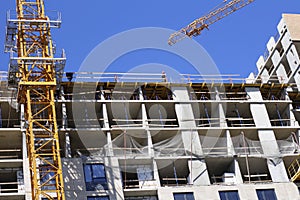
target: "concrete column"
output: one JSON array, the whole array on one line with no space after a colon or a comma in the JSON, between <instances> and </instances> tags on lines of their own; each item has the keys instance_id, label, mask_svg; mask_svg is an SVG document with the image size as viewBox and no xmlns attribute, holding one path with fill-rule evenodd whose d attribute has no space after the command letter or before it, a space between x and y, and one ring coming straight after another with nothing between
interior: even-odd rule
<instances>
[{"instance_id":1,"label":"concrete column","mask_svg":"<svg viewBox=\"0 0 300 200\"><path fill-rule=\"evenodd\" d=\"M299 126L299 124L295 117L293 110L293 108L292 104L289 104L286 111L288 118L289 120L290 118L290 126Z\"/></svg>"},{"instance_id":2,"label":"concrete column","mask_svg":"<svg viewBox=\"0 0 300 200\"><path fill-rule=\"evenodd\" d=\"M66 132L65 135L65 155L67 158L71 158L71 145L69 132ZM64 112L66 115L66 108L64 103L63 102L63 121L66 121L67 117L68 116L64 115ZM63 127L64 129L67 128L65 123L64 125L63 123Z\"/></svg>"},{"instance_id":3,"label":"concrete column","mask_svg":"<svg viewBox=\"0 0 300 200\"><path fill-rule=\"evenodd\" d=\"M185 130L181 131L183 144L186 152L191 152L193 155L202 156L203 154L198 132L194 130L196 129L196 125L191 103L179 103L175 105L175 109L180 128L188 129L190 130ZM207 167L205 161L200 159L191 159L188 164L190 172L189 179L191 184L198 185L209 185L210 183L209 176L207 171ZM174 100L189 101L189 95L187 87L172 87L173 96Z\"/></svg>"},{"instance_id":4,"label":"concrete column","mask_svg":"<svg viewBox=\"0 0 300 200\"><path fill-rule=\"evenodd\" d=\"M107 106L104 102L102 105L103 119L104 123L103 124L103 128L108 129L110 128L109 123L107 110Z\"/></svg>"},{"instance_id":5,"label":"concrete column","mask_svg":"<svg viewBox=\"0 0 300 200\"><path fill-rule=\"evenodd\" d=\"M189 151L197 155L203 155L203 154L199 137L197 131L195 131L196 127L195 118L193 113L192 106L190 103L178 103L180 104L175 104L175 110L179 124L179 128L190 129L181 131L182 135L182 140L184 144L186 151ZM174 100L189 100L188 91L186 87L173 87L172 90L173 94L176 99Z\"/></svg>"},{"instance_id":6,"label":"concrete column","mask_svg":"<svg viewBox=\"0 0 300 200\"><path fill-rule=\"evenodd\" d=\"M161 187L160 182L160 180L158 170L156 161L153 159L153 172L154 180L156 180L156 183L157 187Z\"/></svg>"},{"instance_id":7,"label":"concrete column","mask_svg":"<svg viewBox=\"0 0 300 200\"><path fill-rule=\"evenodd\" d=\"M263 67L265 64L264 57L262 56L260 56L256 63L257 68L259 72L263 69Z\"/></svg>"},{"instance_id":8,"label":"concrete column","mask_svg":"<svg viewBox=\"0 0 300 200\"><path fill-rule=\"evenodd\" d=\"M69 132L65 132L65 157L67 158L71 158L71 148ZM62 129L64 129L68 128L67 119L68 119L67 115L67 111L66 104L64 103L62 103ZM63 86L61 89L61 100L65 100Z\"/></svg>"},{"instance_id":9,"label":"concrete column","mask_svg":"<svg viewBox=\"0 0 300 200\"><path fill-rule=\"evenodd\" d=\"M139 100L144 100L143 92L141 87L140 86L138 91L139 93Z\"/></svg>"},{"instance_id":10,"label":"concrete column","mask_svg":"<svg viewBox=\"0 0 300 200\"><path fill-rule=\"evenodd\" d=\"M280 52L279 54L278 50L274 50L273 54L271 58L274 68L276 68L279 64L281 59Z\"/></svg>"},{"instance_id":11,"label":"concrete column","mask_svg":"<svg viewBox=\"0 0 300 200\"><path fill-rule=\"evenodd\" d=\"M278 78L279 83L286 83L288 82L288 78L287 73L284 66L281 64L280 64L277 69L276 74Z\"/></svg>"},{"instance_id":12,"label":"concrete column","mask_svg":"<svg viewBox=\"0 0 300 200\"><path fill-rule=\"evenodd\" d=\"M261 78L261 82L263 83L267 83L269 81L270 77L268 70L265 68L263 68L262 71L260 78Z\"/></svg>"},{"instance_id":13,"label":"concrete column","mask_svg":"<svg viewBox=\"0 0 300 200\"><path fill-rule=\"evenodd\" d=\"M188 179L189 179L189 183L194 185L197 186L201 186L210 185L210 182L208 173L206 164L204 160L196 159L198 160L188 160L188 165L190 172Z\"/></svg>"},{"instance_id":14,"label":"concrete column","mask_svg":"<svg viewBox=\"0 0 300 200\"><path fill-rule=\"evenodd\" d=\"M105 157L104 160L106 172L108 183L108 187L110 190L110 199L113 200L123 200L124 198L123 190L121 173L119 165L118 159L114 157Z\"/></svg>"},{"instance_id":15,"label":"concrete column","mask_svg":"<svg viewBox=\"0 0 300 200\"><path fill-rule=\"evenodd\" d=\"M142 119L143 127L146 128L148 127L147 114L146 107L144 103L143 102L141 106L142 114Z\"/></svg>"},{"instance_id":16,"label":"concrete column","mask_svg":"<svg viewBox=\"0 0 300 200\"><path fill-rule=\"evenodd\" d=\"M114 155L113 150L113 146L112 142L111 133L109 130L107 133L106 131L107 141L107 146L106 146L107 148L105 149L106 153L106 156L112 156Z\"/></svg>"},{"instance_id":17,"label":"concrete column","mask_svg":"<svg viewBox=\"0 0 300 200\"><path fill-rule=\"evenodd\" d=\"M151 133L148 128L147 114L146 107L144 103L141 104L142 116L142 120L143 128L145 128L146 133L147 137L148 153L150 157L153 157L154 155L153 145L152 140ZM141 96L143 96L142 94Z\"/></svg>"},{"instance_id":18,"label":"concrete column","mask_svg":"<svg viewBox=\"0 0 300 200\"><path fill-rule=\"evenodd\" d=\"M233 166L234 170L236 182L238 184L243 184L243 180L239 165L237 160L235 159L234 159L232 168Z\"/></svg>"},{"instance_id":19,"label":"concrete column","mask_svg":"<svg viewBox=\"0 0 300 200\"><path fill-rule=\"evenodd\" d=\"M273 182L287 182L289 181L284 164L282 159L276 139L275 135L273 130L258 130L258 135L265 157L268 158L268 163L267 163L271 177ZM271 126L270 120L268 115L267 110L264 104L251 103L250 108L256 127L262 127L266 128ZM255 101L262 101L262 97L258 88L246 88L246 90L251 99Z\"/></svg>"},{"instance_id":20,"label":"concrete column","mask_svg":"<svg viewBox=\"0 0 300 200\"><path fill-rule=\"evenodd\" d=\"M25 112L25 108L24 104L21 104L21 110L20 115L21 123L22 141L22 148L23 166L23 172L25 195L25 199L27 200L31 200L32 198L31 184L30 171L29 160L27 156L27 150L26 135L26 131Z\"/></svg>"},{"instance_id":21,"label":"concrete column","mask_svg":"<svg viewBox=\"0 0 300 200\"><path fill-rule=\"evenodd\" d=\"M107 105L104 103L103 102L102 109L103 115L103 119L104 123L103 124L103 128L109 129L110 127L109 128L109 123L107 109ZM105 100L104 93L102 91L103 91L103 87L101 85L100 90L101 88L101 100Z\"/></svg>"},{"instance_id":22,"label":"concrete column","mask_svg":"<svg viewBox=\"0 0 300 200\"><path fill-rule=\"evenodd\" d=\"M287 31L282 38L282 41L281 41L283 48L285 52L286 58L288 62L288 69L292 70L290 71L292 72L285 72L289 75L293 75L297 69L298 70L299 70L300 62L299 54L298 53L295 45L294 45L290 35L289 31ZM300 82L300 80L295 77L294 78L295 81L298 85Z\"/></svg>"},{"instance_id":23,"label":"concrete column","mask_svg":"<svg viewBox=\"0 0 300 200\"><path fill-rule=\"evenodd\" d=\"M230 131L228 130L226 130L226 137L227 143L226 141L227 145L227 152L229 156L231 155L235 155L235 152L231 137Z\"/></svg>"}]
</instances>

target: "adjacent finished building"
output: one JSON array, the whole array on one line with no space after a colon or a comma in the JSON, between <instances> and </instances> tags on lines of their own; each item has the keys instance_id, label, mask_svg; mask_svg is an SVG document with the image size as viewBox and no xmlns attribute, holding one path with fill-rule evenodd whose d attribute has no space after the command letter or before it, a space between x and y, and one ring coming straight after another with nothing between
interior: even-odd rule
<instances>
[{"instance_id":1,"label":"adjacent finished building","mask_svg":"<svg viewBox=\"0 0 300 200\"><path fill-rule=\"evenodd\" d=\"M56 104L60 136L66 199L71 200L195 200L219 199L223 200L246 199L256 200L271 199L293 200L300 199L297 183L300 179L298 173L300 165L299 161L300 81L299 67L300 61L300 15L284 14L278 26L278 36L271 38L267 45L267 53L257 61L258 75L251 74L245 81L235 82L225 81L223 83L209 82L175 83L162 82L152 83L118 82L111 81L99 82L74 82L70 80L61 83L61 89L58 93ZM7 81L1 81L0 160L0 200L29 200L31 192L25 138L19 126L24 112L16 102L16 91L7 89ZM47 177L42 177L40 181L47 181Z\"/></svg>"}]
</instances>

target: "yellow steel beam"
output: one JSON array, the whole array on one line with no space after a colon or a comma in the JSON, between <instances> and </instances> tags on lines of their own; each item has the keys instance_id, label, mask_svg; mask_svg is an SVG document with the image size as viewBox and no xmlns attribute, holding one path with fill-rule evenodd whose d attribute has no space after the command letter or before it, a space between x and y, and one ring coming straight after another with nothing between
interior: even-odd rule
<instances>
[{"instance_id":1,"label":"yellow steel beam","mask_svg":"<svg viewBox=\"0 0 300 200\"><path fill-rule=\"evenodd\" d=\"M32 200L40 200L41 198L52 199L65 200L59 142L55 108L55 99L54 95L56 88L55 70L53 54L53 46L48 18L45 13L43 0L17 0L18 31L17 34L18 60L19 71L17 75L20 79L18 90L18 101L25 105L26 135L28 156L30 168L32 195Z\"/></svg>"}]
</instances>

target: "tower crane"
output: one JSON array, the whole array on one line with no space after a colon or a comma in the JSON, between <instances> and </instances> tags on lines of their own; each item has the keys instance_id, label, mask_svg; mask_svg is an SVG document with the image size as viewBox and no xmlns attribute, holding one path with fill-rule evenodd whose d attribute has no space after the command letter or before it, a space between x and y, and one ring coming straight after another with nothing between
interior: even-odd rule
<instances>
[{"instance_id":1,"label":"tower crane","mask_svg":"<svg viewBox=\"0 0 300 200\"><path fill-rule=\"evenodd\" d=\"M9 73L9 82L18 83L18 101L24 114L21 124L22 131L26 136L27 152L31 182L32 196L33 200L47 199L65 200L59 140L55 106L55 95L57 84L57 68L65 63L65 58L54 58L55 49L51 37L51 28L59 28L61 20L59 14L56 20L51 20L45 13L44 0L16 0L16 19L11 19L10 15L7 20L6 51L11 53Z\"/></svg>"},{"instance_id":2,"label":"tower crane","mask_svg":"<svg viewBox=\"0 0 300 200\"><path fill-rule=\"evenodd\" d=\"M219 7L208 13L208 14L197 19L184 28L183 28L177 32L173 33L169 38L168 43L169 45L173 45L187 37L192 37L200 35L203 30L208 28L211 25L227 16L253 2L255 1L253 0L233 0L221 7ZM225 0L224 3L228 1L226 0Z\"/></svg>"}]
</instances>

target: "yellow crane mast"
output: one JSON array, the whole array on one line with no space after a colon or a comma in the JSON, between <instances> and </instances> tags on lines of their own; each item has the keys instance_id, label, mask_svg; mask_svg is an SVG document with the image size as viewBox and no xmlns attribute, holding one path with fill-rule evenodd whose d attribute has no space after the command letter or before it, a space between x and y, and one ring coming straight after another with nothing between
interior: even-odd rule
<instances>
[{"instance_id":1,"label":"yellow crane mast","mask_svg":"<svg viewBox=\"0 0 300 200\"><path fill-rule=\"evenodd\" d=\"M11 52L11 57L9 75L9 82L18 82L18 100L19 104L24 105L25 121L22 128L26 130L27 154L28 154L31 182L33 200L50 199L65 200L59 140L55 106L55 93L57 85L56 75L57 77L56 69L58 64L64 62L65 58L54 58L54 46L51 37L51 27L60 27L60 20L51 20L45 15L44 0L16 0L17 10L15 19L8 18L7 22L6 51Z\"/></svg>"},{"instance_id":2,"label":"yellow crane mast","mask_svg":"<svg viewBox=\"0 0 300 200\"><path fill-rule=\"evenodd\" d=\"M240 9L253 2L255 1L253 0L233 0L221 7L219 7L210 12L206 15L199 18L195 20L186 27L172 34L169 39L168 42L169 45L173 45L179 41L180 41L186 37L190 37L197 36L201 34L202 30L206 29L211 25L216 22L220 20L234 12ZM223 2L225 3L227 1L226 0Z\"/></svg>"}]
</instances>

